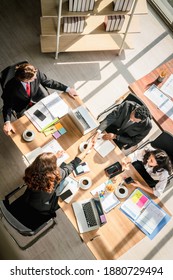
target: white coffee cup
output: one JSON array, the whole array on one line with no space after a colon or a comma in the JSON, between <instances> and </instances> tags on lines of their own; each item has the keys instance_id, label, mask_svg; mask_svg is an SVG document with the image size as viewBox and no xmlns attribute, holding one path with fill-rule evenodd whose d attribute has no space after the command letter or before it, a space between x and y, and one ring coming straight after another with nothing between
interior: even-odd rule
<instances>
[{"instance_id":1,"label":"white coffee cup","mask_svg":"<svg viewBox=\"0 0 173 280\"><path fill-rule=\"evenodd\" d=\"M119 187L118 185L115 191L115 195L119 198L123 198L127 197L128 193L128 189L123 185L120 184Z\"/></svg>"},{"instance_id":2,"label":"white coffee cup","mask_svg":"<svg viewBox=\"0 0 173 280\"><path fill-rule=\"evenodd\" d=\"M35 135L34 131L30 130L25 130L22 135L23 139L28 142L32 141L34 139Z\"/></svg>"},{"instance_id":3,"label":"white coffee cup","mask_svg":"<svg viewBox=\"0 0 173 280\"><path fill-rule=\"evenodd\" d=\"M82 177L79 181L79 187L84 190L86 190L91 187L92 183L91 179L88 177Z\"/></svg>"},{"instance_id":4,"label":"white coffee cup","mask_svg":"<svg viewBox=\"0 0 173 280\"><path fill-rule=\"evenodd\" d=\"M79 147L80 152L82 152L87 148L88 144L88 142L82 142Z\"/></svg>"}]
</instances>

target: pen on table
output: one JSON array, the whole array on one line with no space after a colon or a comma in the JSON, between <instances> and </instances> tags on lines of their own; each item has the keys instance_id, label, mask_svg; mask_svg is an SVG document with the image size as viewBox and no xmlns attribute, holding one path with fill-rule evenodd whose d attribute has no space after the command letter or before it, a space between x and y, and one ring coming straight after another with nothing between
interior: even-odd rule
<instances>
[{"instance_id":1,"label":"pen on table","mask_svg":"<svg viewBox=\"0 0 173 280\"><path fill-rule=\"evenodd\" d=\"M94 237L89 240L92 241L101 235L97 235L95 236Z\"/></svg>"},{"instance_id":2,"label":"pen on table","mask_svg":"<svg viewBox=\"0 0 173 280\"><path fill-rule=\"evenodd\" d=\"M54 130L54 127L50 128L47 128L45 131L45 132Z\"/></svg>"}]
</instances>

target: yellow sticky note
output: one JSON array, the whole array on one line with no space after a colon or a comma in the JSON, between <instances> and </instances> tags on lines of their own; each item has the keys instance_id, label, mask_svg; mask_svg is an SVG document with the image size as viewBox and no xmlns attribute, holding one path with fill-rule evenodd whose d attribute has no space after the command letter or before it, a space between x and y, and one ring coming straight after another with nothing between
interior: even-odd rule
<instances>
[{"instance_id":1,"label":"yellow sticky note","mask_svg":"<svg viewBox=\"0 0 173 280\"><path fill-rule=\"evenodd\" d=\"M141 198L143 194L142 194L138 189L132 197L132 201L135 203Z\"/></svg>"}]
</instances>

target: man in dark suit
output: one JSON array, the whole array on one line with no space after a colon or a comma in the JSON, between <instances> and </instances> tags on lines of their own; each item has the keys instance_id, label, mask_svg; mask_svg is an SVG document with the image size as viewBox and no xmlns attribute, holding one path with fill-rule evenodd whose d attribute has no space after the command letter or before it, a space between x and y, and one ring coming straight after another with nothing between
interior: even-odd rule
<instances>
[{"instance_id":1,"label":"man in dark suit","mask_svg":"<svg viewBox=\"0 0 173 280\"><path fill-rule=\"evenodd\" d=\"M40 85L53 89L62 91L68 93L71 97L75 98L77 95L75 89L69 87L63 84L52 79L48 79L46 75L38 70L31 64L26 63L20 65L17 69L15 73L15 77L8 81L3 92L2 97L4 103L3 108L4 125L3 130L8 136L11 132L15 133L14 129L11 123L11 119L12 111L16 111L15 112L18 118L24 113L24 111L47 95L46 91L41 90Z\"/></svg>"},{"instance_id":2,"label":"man in dark suit","mask_svg":"<svg viewBox=\"0 0 173 280\"><path fill-rule=\"evenodd\" d=\"M112 140L118 145L120 149L125 148L123 149L128 149L133 146L137 145L149 132L152 128L151 117L149 110L144 106L142 106L134 102L130 101L125 101L115 107L115 109L109 114L106 117L100 124L97 131L94 141L96 140L100 132L107 131L103 136L103 140Z\"/></svg>"}]
</instances>

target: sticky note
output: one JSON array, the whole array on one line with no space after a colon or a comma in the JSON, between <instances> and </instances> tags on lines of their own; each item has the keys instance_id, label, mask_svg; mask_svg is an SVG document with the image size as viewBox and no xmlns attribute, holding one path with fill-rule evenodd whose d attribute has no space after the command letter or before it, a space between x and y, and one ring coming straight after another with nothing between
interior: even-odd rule
<instances>
[{"instance_id":1,"label":"sticky note","mask_svg":"<svg viewBox=\"0 0 173 280\"><path fill-rule=\"evenodd\" d=\"M65 128L63 126L60 130L59 128L59 133L62 135L66 133L67 132Z\"/></svg>"},{"instance_id":2,"label":"sticky note","mask_svg":"<svg viewBox=\"0 0 173 280\"><path fill-rule=\"evenodd\" d=\"M59 130L64 127L62 125L59 121L59 123L55 124L56 129Z\"/></svg>"},{"instance_id":3,"label":"sticky note","mask_svg":"<svg viewBox=\"0 0 173 280\"><path fill-rule=\"evenodd\" d=\"M56 139L57 139L62 135L58 132L60 131L57 131L53 133L53 137Z\"/></svg>"}]
</instances>

